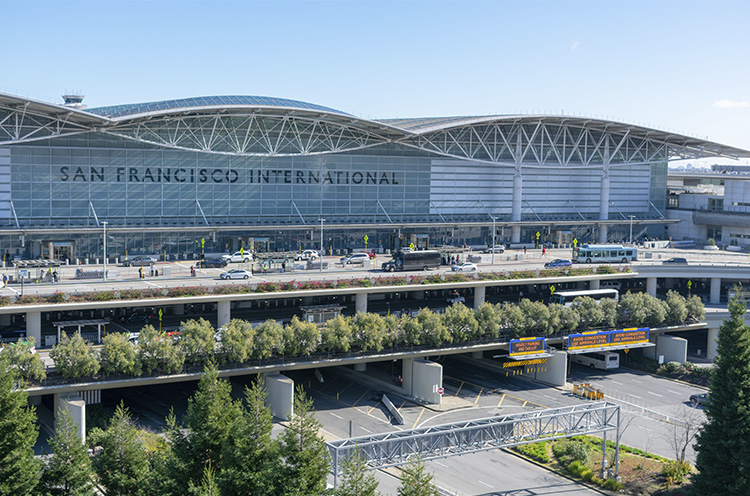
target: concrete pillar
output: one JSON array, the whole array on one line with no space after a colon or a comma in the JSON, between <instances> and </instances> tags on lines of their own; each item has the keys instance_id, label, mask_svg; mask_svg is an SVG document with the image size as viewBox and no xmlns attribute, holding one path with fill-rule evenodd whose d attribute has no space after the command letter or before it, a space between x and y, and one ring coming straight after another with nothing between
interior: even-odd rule
<instances>
[{"instance_id":1,"label":"concrete pillar","mask_svg":"<svg viewBox=\"0 0 750 496\"><path fill-rule=\"evenodd\" d=\"M231 319L231 302L227 300L223 300L218 302L217 307L217 326L221 327L228 324Z\"/></svg>"},{"instance_id":2,"label":"concrete pillar","mask_svg":"<svg viewBox=\"0 0 750 496\"><path fill-rule=\"evenodd\" d=\"M173 315L184 315L184 304L180 304L178 305L173 305L172 307L172 311Z\"/></svg>"},{"instance_id":3,"label":"concrete pillar","mask_svg":"<svg viewBox=\"0 0 750 496\"><path fill-rule=\"evenodd\" d=\"M717 328L708 328L707 351L707 359L714 361L718 355L717 350L718 343L719 329Z\"/></svg>"},{"instance_id":4,"label":"concrete pillar","mask_svg":"<svg viewBox=\"0 0 750 496\"><path fill-rule=\"evenodd\" d=\"M412 363L412 396L429 404L441 405L442 395L438 394L437 388L442 388L443 370L442 365L425 359L414 359Z\"/></svg>"},{"instance_id":5,"label":"concrete pillar","mask_svg":"<svg viewBox=\"0 0 750 496\"><path fill-rule=\"evenodd\" d=\"M474 309L478 309L485 301L486 291L486 286L478 286L474 288Z\"/></svg>"},{"instance_id":6,"label":"concrete pillar","mask_svg":"<svg viewBox=\"0 0 750 496\"><path fill-rule=\"evenodd\" d=\"M366 363L362 362L358 362L354 364L354 370L358 372L365 372L366 370Z\"/></svg>"},{"instance_id":7,"label":"concrete pillar","mask_svg":"<svg viewBox=\"0 0 750 496\"><path fill-rule=\"evenodd\" d=\"M402 385L405 395L412 396L413 377L412 372L414 358L404 358L402 361Z\"/></svg>"},{"instance_id":8,"label":"concrete pillar","mask_svg":"<svg viewBox=\"0 0 750 496\"><path fill-rule=\"evenodd\" d=\"M363 292L364 293L357 293L355 296L355 302L356 314L361 312L366 313L368 309L368 297L367 293Z\"/></svg>"},{"instance_id":9,"label":"concrete pillar","mask_svg":"<svg viewBox=\"0 0 750 496\"><path fill-rule=\"evenodd\" d=\"M482 359L484 354L483 355L483 351L472 351L471 354L471 358L474 359Z\"/></svg>"},{"instance_id":10,"label":"concrete pillar","mask_svg":"<svg viewBox=\"0 0 750 496\"><path fill-rule=\"evenodd\" d=\"M521 226L517 225L512 225L511 228L511 243L518 243L520 242L521 234Z\"/></svg>"},{"instance_id":11,"label":"concrete pillar","mask_svg":"<svg viewBox=\"0 0 750 496\"><path fill-rule=\"evenodd\" d=\"M600 192L600 207L599 220L608 220L610 197L610 181L609 170L605 167L601 181ZM602 224L599 229L598 243L607 243L608 225Z\"/></svg>"},{"instance_id":12,"label":"concrete pillar","mask_svg":"<svg viewBox=\"0 0 750 496\"><path fill-rule=\"evenodd\" d=\"M684 364L687 360L687 340L679 337L664 334L657 336L656 345L656 358L663 355L664 357L664 363L672 361Z\"/></svg>"},{"instance_id":13,"label":"concrete pillar","mask_svg":"<svg viewBox=\"0 0 750 496\"><path fill-rule=\"evenodd\" d=\"M590 281L589 282L589 289L592 290L596 290L600 289L600 280L598 279L594 279Z\"/></svg>"},{"instance_id":14,"label":"concrete pillar","mask_svg":"<svg viewBox=\"0 0 750 496\"><path fill-rule=\"evenodd\" d=\"M86 435L85 427L86 423L86 412L84 400L78 394L54 394L54 413L56 423L61 409L65 409L70 411L74 423L77 427L78 434L81 440L85 443Z\"/></svg>"},{"instance_id":15,"label":"concrete pillar","mask_svg":"<svg viewBox=\"0 0 750 496\"><path fill-rule=\"evenodd\" d=\"M586 290L588 289L588 285L586 281L578 281L576 284L576 290Z\"/></svg>"},{"instance_id":16,"label":"concrete pillar","mask_svg":"<svg viewBox=\"0 0 750 496\"><path fill-rule=\"evenodd\" d=\"M606 244L607 243L608 235L608 226L604 224L603 224L599 226L598 239L598 243L602 244Z\"/></svg>"},{"instance_id":17,"label":"concrete pillar","mask_svg":"<svg viewBox=\"0 0 750 496\"><path fill-rule=\"evenodd\" d=\"M41 341L41 312L37 311L31 311L26 313L26 329L27 337L33 337L35 340L36 346L42 346L43 344Z\"/></svg>"},{"instance_id":18,"label":"concrete pillar","mask_svg":"<svg viewBox=\"0 0 750 496\"><path fill-rule=\"evenodd\" d=\"M520 222L522 217L522 197L523 181L520 167L516 167L515 173L513 179L512 209L511 218L511 222Z\"/></svg>"},{"instance_id":19,"label":"concrete pillar","mask_svg":"<svg viewBox=\"0 0 750 496\"><path fill-rule=\"evenodd\" d=\"M711 278L710 283L710 304L720 304L721 288L721 278Z\"/></svg>"},{"instance_id":20,"label":"concrete pillar","mask_svg":"<svg viewBox=\"0 0 750 496\"><path fill-rule=\"evenodd\" d=\"M425 295L424 291L420 290L421 291L416 291L412 292L414 300L423 300L425 299Z\"/></svg>"},{"instance_id":21,"label":"concrete pillar","mask_svg":"<svg viewBox=\"0 0 750 496\"><path fill-rule=\"evenodd\" d=\"M657 278L655 277L648 277L646 283L646 289L648 294L653 297L656 297L657 287Z\"/></svg>"},{"instance_id":22,"label":"concrete pillar","mask_svg":"<svg viewBox=\"0 0 750 496\"><path fill-rule=\"evenodd\" d=\"M0 314L0 325L5 326L10 326L11 324L11 315L9 314Z\"/></svg>"},{"instance_id":23,"label":"concrete pillar","mask_svg":"<svg viewBox=\"0 0 750 496\"><path fill-rule=\"evenodd\" d=\"M534 378L539 381L557 387L564 387L567 377L567 363L568 357L567 353L560 351L555 351L552 356L548 358L546 364L537 364L534 374Z\"/></svg>"},{"instance_id":24,"label":"concrete pillar","mask_svg":"<svg viewBox=\"0 0 750 496\"><path fill-rule=\"evenodd\" d=\"M272 415L283 420L289 420L293 412L294 390L294 381L281 374L276 373L265 375L265 385L267 392L267 406L270 408Z\"/></svg>"}]
</instances>

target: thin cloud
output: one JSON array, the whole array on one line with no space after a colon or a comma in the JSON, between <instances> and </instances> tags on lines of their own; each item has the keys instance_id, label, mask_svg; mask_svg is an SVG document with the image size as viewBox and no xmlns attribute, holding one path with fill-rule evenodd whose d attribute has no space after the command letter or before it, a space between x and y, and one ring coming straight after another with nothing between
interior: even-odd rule
<instances>
[{"instance_id":1,"label":"thin cloud","mask_svg":"<svg viewBox=\"0 0 750 496\"><path fill-rule=\"evenodd\" d=\"M750 108L750 103L746 101L733 101L726 99L725 99L714 102L713 106L719 108Z\"/></svg>"},{"instance_id":2,"label":"thin cloud","mask_svg":"<svg viewBox=\"0 0 750 496\"><path fill-rule=\"evenodd\" d=\"M579 45L579 41L573 41L573 42L570 47L570 50L574 53Z\"/></svg>"}]
</instances>

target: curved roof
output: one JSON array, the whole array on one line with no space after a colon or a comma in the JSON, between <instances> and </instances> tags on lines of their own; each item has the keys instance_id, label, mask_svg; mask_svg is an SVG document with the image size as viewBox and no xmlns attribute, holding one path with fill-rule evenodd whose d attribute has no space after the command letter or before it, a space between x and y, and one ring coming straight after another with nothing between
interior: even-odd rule
<instances>
[{"instance_id":1,"label":"curved roof","mask_svg":"<svg viewBox=\"0 0 750 496\"><path fill-rule=\"evenodd\" d=\"M227 96L208 96L140 103L91 108L86 109L87 112L113 119L151 112L202 107L230 107L237 106L278 107L319 111L350 116L350 114L324 106L295 100L271 97L257 96L229 95Z\"/></svg>"}]
</instances>

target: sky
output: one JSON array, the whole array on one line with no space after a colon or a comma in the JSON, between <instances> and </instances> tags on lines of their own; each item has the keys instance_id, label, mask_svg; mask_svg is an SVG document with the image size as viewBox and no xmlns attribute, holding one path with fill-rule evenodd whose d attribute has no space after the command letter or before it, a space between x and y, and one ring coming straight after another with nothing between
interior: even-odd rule
<instances>
[{"instance_id":1,"label":"sky","mask_svg":"<svg viewBox=\"0 0 750 496\"><path fill-rule=\"evenodd\" d=\"M395 1L240 0L232 1L72 1L0 0L3 45L0 61L0 91L61 104L65 91L81 91L89 107L211 95L262 95L300 100L331 107L365 118L380 118L542 113L604 118L680 133L750 150L750 2L743 0L651 0Z\"/></svg>"}]
</instances>

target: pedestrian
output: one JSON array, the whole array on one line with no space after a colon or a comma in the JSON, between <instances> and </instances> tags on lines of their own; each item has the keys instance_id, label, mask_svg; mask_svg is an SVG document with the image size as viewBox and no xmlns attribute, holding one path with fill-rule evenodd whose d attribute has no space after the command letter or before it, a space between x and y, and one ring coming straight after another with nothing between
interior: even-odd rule
<instances>
[{"instance_id":1,"label":"pedestrian","mask_svg":"<svg viewBox=\"0 0 750 496\"><path fill-rule=\"evenodd\" d=\"M144 278L143 266L139 267L139 278L142 279Z\"/></svg>"},{"instance_id":2,"label":"pedestrian","mask_svg":"<svg viewBox=\"0 0 750 496\"><path fill-rule=\"evenodd\" d=\"M191 264L190 271L191 277L195 277L195 267L192 265Z\"/></svg>"},{"instance_id":3,"label":"pedestrian","mask_svg":"<svg viewBox=\"0 0 750 496\"><path fill-rule=\"evenodd\" d=\"M58 282L58 275L57 271L54 271L52 275L53 277L53 282L56 283Z\"/></svg>"},{"instance_id":4,"label":"pedestrian","mask_svg":"<svg viewBox=\"0 0 750 496\"><path fill-rule=\"evenodd\" d=\"M158 272L158 269L154 269L154 274L157 278L159 274Z\"/></svg>"},{"instance_id":5,"label":"pedestrian","mask_svg":"<svg viewBox=\"0 0 750 496\"><path fill-rule=\"evenodd\" d=\"M268 267L268 266L267 262L264 262L263 265L263 274L265 275L267 271Z\"/></svg>"},{"instance_id":6,"label":"pedestrian","mask_svg":"<svg viewBox=\"0 0 750 496\"><path fill-rule=\"evenodd\" d=\"M3 282L3 287L7 287L8 283L8 278L7 274L3 274L2 280Z\"/></svg>"},{"instance_id":7,"label":"pedestrian","mask_svg":"<svg viewBox=\"0 0 750 496\"><path fill-rule=\"evenodd\" d=\"M542 250L542 255L544 256L546 253L546 249L543 245Z\"/></svg>"},{"instance_id":8,"label":"pedestrian","mask_svg":"<svg viewBox=\"0 0 750 496\"><path fill-rule=\"evenodd\" d=\"M282 262L281 267L281 273L284 273L285 271L285 266L286 268L285 262Z\"/></svg>"},{"instance_id":9,"label":"pedestrian","mask_svg":"<svg viewBox=\"0 0 750 496\"><path fill-rule=\"evenodd\" d=\"M154 277L155 269L153 265L150 265L150 277Z\"/></svg>"},{"instance_id":10,"label":"pedestrian","mask_svg":"<svg viewBox=\"0 0 750 496\"><path fill-rule=\"evenodd\" d=\"M524 256L527 252L527 249L525 245L523 248Z\"/></svg>"}]
</instances>

